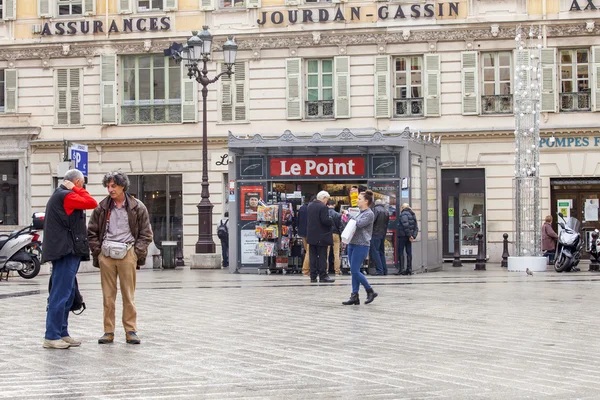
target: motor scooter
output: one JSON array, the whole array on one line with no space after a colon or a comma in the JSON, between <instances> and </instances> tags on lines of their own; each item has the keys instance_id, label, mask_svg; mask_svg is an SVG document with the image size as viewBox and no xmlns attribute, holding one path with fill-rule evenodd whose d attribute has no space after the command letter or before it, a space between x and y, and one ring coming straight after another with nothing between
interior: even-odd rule
<instances>
[{"instance_id":1,"label":"motor scooter","mask_svg":"<svg viewBox=\"0 0 600 400\"><path fill-rule=\"evenodd\" d=\"M40 236L37 231L43 229L44 213L34 213L32 224L20 230L15 231L8 235L0 235L0 280L8 280L10 271L16 271L22 277L26 279L31 279L39 274L41 266L41 261L42 245L39 240Z\"/></svg>"},{"instance_id":2,"label":"motor scooter","mask_svg":"<svg viewBox=\"0 0 600 400\"><path fill-rule=\"evenodd\" d=\"M579 271L578 265L580 261L583 248L583 241L580 232L581 223L576 218L570 217L566 221L562 213L557 213L560 218L557 222L561 229L557 244L556 255L554 267L556 272Z\"/></svg>"}]
</instances>

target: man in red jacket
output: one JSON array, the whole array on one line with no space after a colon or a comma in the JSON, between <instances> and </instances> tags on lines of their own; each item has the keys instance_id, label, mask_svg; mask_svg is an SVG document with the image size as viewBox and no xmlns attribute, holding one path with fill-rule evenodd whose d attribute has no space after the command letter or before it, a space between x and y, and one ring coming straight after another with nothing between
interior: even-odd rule
<instances>
[{"instance_id":1,"label":"man in red jacket","mask_svg":"<svg viewBox=\"0 0 600 400\"><path fill-rule=\"evenodd\" d=\"M42 248L42 262L52 261L51 289L49 295L45 338L43 348L65 349L78 346L82 343L71 337L68 332L68 317L75 295L74 282L82 257L89 255L89 247L87 238L85 210L96 208L97 202L83 187L85 181L82 173L77 170L68 170L62 183L56 190L47 203L44 226L44 242Z\"/></svg>"}]
</instances>

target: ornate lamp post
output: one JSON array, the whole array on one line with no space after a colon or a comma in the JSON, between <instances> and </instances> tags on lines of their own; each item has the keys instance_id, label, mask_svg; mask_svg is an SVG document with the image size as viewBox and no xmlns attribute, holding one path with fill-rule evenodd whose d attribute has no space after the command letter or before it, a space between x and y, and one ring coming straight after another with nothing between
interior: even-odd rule
<instances>
[{"instance_id":1,"label":"ornate lamp post","mask_svg":"<svg viewBox=\"0 0 600 400\"><path fill-rule=\"evenodd\" d=\"M187 42L187 47L174 42L169 48L164 50L165 56L170 56L178 63L185 61L189 78L194 79L202 86L203 112L202 122L203 126L202 159L202 181L201 202L197 205L198 211L198 239L195 248L197 254L215 254L215 245L212 234L212 213L213 205L210 201L208 174L207 135L207 105L208 85L217 82L221 76L226 74L230 77L233 73L232 69L235 63L238 46L231 35L223 46L225 71L217 75L212 79L208 77L207 64L210 60L213 37L209 32L207 26L203 26L203 30L199 33L193 30L192 36ZM198 64L202 64L201 69Z\"/></svg>"}]
</instances>

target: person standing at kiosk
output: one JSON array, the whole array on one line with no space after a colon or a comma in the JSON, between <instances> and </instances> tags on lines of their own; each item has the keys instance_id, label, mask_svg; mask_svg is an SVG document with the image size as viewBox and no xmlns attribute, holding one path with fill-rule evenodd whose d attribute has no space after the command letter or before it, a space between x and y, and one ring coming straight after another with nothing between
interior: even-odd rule
<instances>
[{"instance_id":1,"label":"person standing at kiosk","mask_svg":"<svg viewBox=\"0 0 600 400\"><path fill-rule=\"evenodd\" d=\"M333 222L330 216L326 204L330 197L329 192L322 191L317 194L317 198L309 204L307 211L307 241L309 246L310 264L310 277L312 283L316 283L318 274L320 283L332 283L336 280L330 278L327 273L327 248L334 245L332 231Z\"/></svg>"}]
</instances>

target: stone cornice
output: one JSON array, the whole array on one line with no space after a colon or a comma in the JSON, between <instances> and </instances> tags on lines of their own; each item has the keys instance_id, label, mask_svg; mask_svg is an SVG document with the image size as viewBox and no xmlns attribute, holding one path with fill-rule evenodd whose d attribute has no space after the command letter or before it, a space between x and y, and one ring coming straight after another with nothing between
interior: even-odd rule
<instances>
[{"instance_id":1,"label":"stone cornice","mask_svg":"<svg viewBox=\"0 0 600 400\"><path fill-rule=\"evenodd\" d=\"M369 29L350 29L320 32L320 40L314 41L312 32L291 32L253 33L238 35L239 49L256 52L262 49L283 49L309 47L345 46L371 44L381 46L385 44L406 43L464 41L510 39L514 38L516 23L500 25L491 30L491 25L478 23L474 28L463 25L435 26L418 29L414 27L409 31L390 31L388 27ZM68 57L91 57L105 53L128 54L159 53L170 45L173 39L165 38L152 39L100 41L95 44L87 43L83 44L71 43L60 44L7 46L0 50L0 60L11 61L25 59L50 59ZM600 35L600 23L591 32L587 31L584 20L576 23L546 24L547 35L551 38L557 37L594 36ZM213 47L214 51L220 51L225 37L216 37Z\"/></svg>"},{"instance_id":2,"label":"stone cornice","mask_svg":"<svg viewBox=\"0 0 600 400\"><path fill-rule=\"evenodd\" d=\"M202 137L158 137L156 138L125 138L103 139L78 139L77 142L90 146L119 147L138 147L145 146L168 145L195 145L202 146ZM33 148L57 148L63 146L63 139L48 139L46 140L33 140L30 143ZM208 137L208 143L216 145L221 144L227 148L228 138L226 137L212 138Z\"/></svg>"},{"instance_id":3,"label":"stone cornice","mask_svg":"<svg viewBox=\"0 0 600 400\"><path fill-rule=\"evenodd\" d=\"M471 138L481 139L494 138L514 138L514 132L511 128L506 130L488 131L484 130L478 131L456 132L446 132L436 131L435 136L441 135L443 144L445 140L457 140ZM580 136L600 136L600 128L594 127L590 127L588 128L563 128L559 129L555 128L545 129L541 128L540 135L542 137L546 137L553 136L557 137ZM426 128L422 131L426 133Z\"/></svg>"}]
</instances>

